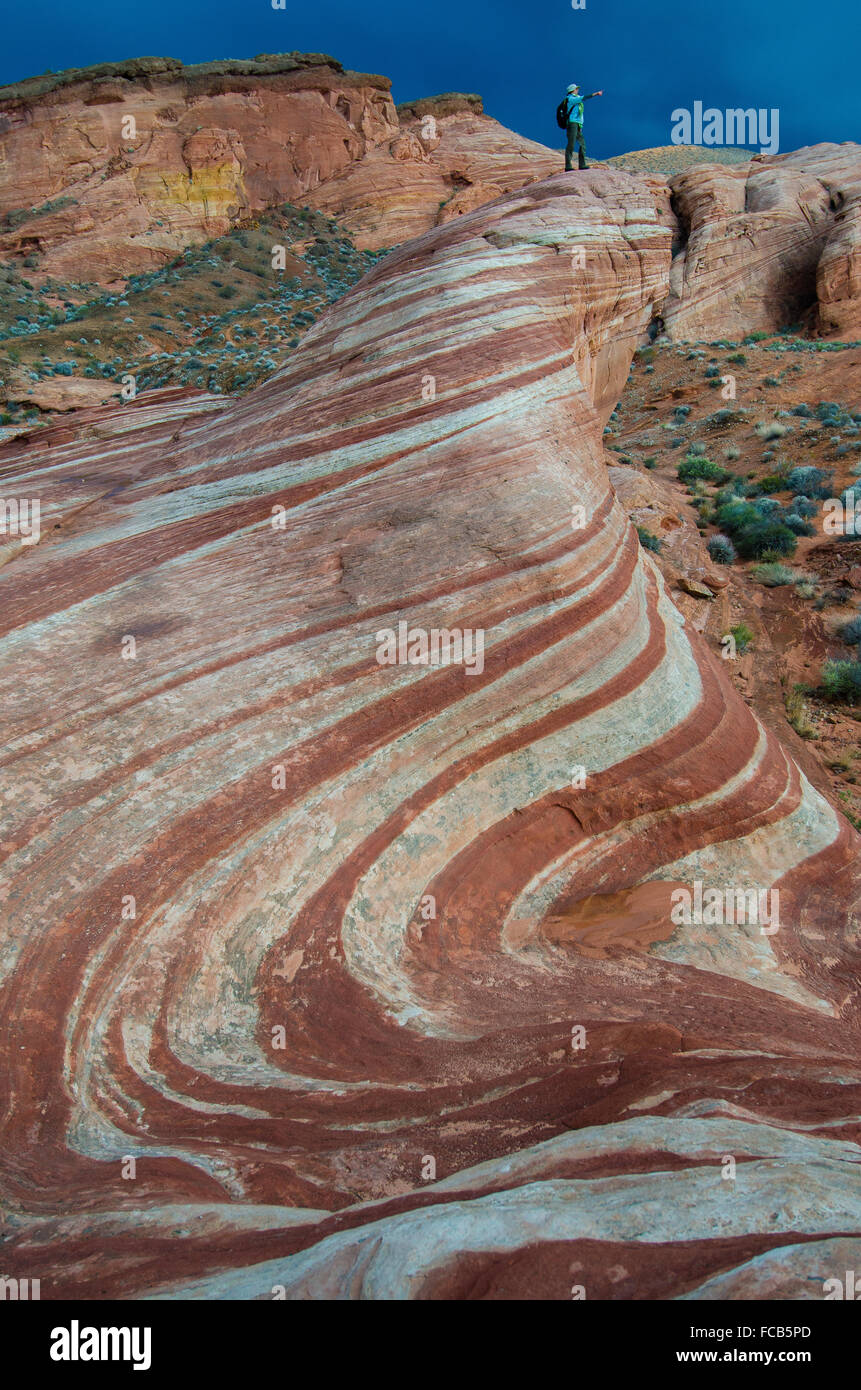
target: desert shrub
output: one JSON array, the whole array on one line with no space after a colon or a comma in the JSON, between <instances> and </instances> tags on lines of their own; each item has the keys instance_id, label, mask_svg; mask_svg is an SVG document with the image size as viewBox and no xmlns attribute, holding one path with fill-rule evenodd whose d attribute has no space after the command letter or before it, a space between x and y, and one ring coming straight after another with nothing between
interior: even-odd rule
<instances>
[{"instance_id":1,"label":"desert shrub","mask_svg":"<svg viewBox=\"0 0 861 1390\"><path fill-rule=\"evenodd\" d=\"M734 530L740 526L749 513L755 516L754 510L750 504L736 494L731 486L722 488L718 493L715 500L718 513L722 521L726 521L729 529Z\"/></svg>"},{"instance_id":2,"label":"desert shrub","mask_svg":"<svg viewBox=\"0 0 861 1390\"><path fill-rule=\"evenodd\" d=\"M724 482L732 475L721 465L713 462L702 456L688 456L678 467L677 474L680 481L689 481L693 479L705 479L716 482Z\"/></svg>"},{"instance_id":3,"label":"desert shrub","mask_svg":"<svg viewBox=\"0 0 861 1390\"><path fill-rule=\"evenodd\" d=\"M785 585L793 582L796 576L793 570L788 567L778 563L770 562L756 565L752 573L755 579L767 587L776 587Z\"/></svg>"},{"instance_id":4,"label":"desert shrub","mask_svg":"<svg viewBox=\"0 0 861 1390\"><path fill-rule=\"evenodd\" d=\"M731 446L725 450L724 456L729 462L736 461L741 455L741 450L734 446Z\"/></svg>"},{"instance_id":5,"label":"desert shrub","mask_svg":"<svg viewBox=\"0 0 861 1390\"><path fill-rule=\"evenodd\" d=\"M755 633L743 622L732 627L730 631L735 641L737 651L742 654L746 651L753 641Z\"/></svg>"},{"instance_id":6,"label":"desert shrub","mask_svg":"<svg viewBox=\"0 0 861 1390\"><path fill-rule=\"evenodd\" d=\"M844 701L856 704L861 696L861 662L827 659L822 669L821 682L826 698L835 701Z\"/></svg>"},{"instance_id":7,"label":"desert shrub","mask_svg":"<svg viewBox=\"0 0 861 1390\"><path fill-rule=\"evenodd\" d=\"M790 511L782 517L783 524L789 528L795 535L811 536L815 534L814 527L806 519L794 512Z\"/></svg>"},{"instance_id":8,"label":"desert shrub","mask_svg":"<svg viewBox=\"0 0 861 1390\"><path fill-rule=\"evenodd\" d=\"M815 414L817 418L825 423L840 424L849 418L847 414L839 404L835 402L820 401L815 408Z\"/></svg>"},{"instance_id":9,"label":"desert shrub","mask_svg":"<svg viewBox=\"0 0 861 1390\"><path fill-rule=\"evenodd\" d=\"M763 494L767 494L785 490L787 485L785 473L778 472L767 475L756 484L757 492Z\"/></svg>"},{"instance_id":10,"label":"desert shrub","mask_svg":"<svg viewBox=\"0 0 861 1390\"><path fill-rule=\"evenodd\" d=\"M783 492L786 487L787 476L791 471L786 459L778 459L772 473L766 473L764 478L760 478L757 487L757 492ZM773 450L769 456L773 457Z\"/></svg>"},{"instance_id":11,"label":"desert shrub","mask_svg":"<svg viewBox=\"0 0 861 1390\"><path fill-rule=\"evenodd\" d=\"M732 364L739 365L747 365L747 358L745 354L740 352L736 352L728 357L727 361Z\"/></svg>"},{"instance_id":12,"label":"desert shrub","mask_svg":"<svg viewBox=\"0 0 861 1390\"><path fill-rule=\"evenodd\" d=\"M811 739L815 737L815 730L809 721L807 709L804 698L804 687L796 684L791 691L784 694L784 702L788 721L799 736L806 739Z\"/></svg>"},{"instance_id":13,"label":"desert shrub","mask_svg":"<svg viewBox=\"0 0 861 1390\"><path fill-rule=\"evenodd\" d=\"M646 549L653 552L659 553L662 548L662 541L645 527L638 525L636 529L641 545Z\"/></svg>"},{"instance_id":14,"label":"desert shrub","mask_svg":"<svg viewBox=\"0 0 861 1390\"><path fill-rule=\"evenodd\" d=\"M757 512L761 515L771 519L775 519L782 516L783 512L782 506L776 499L766 496L755 498L753 505Z\"/></svg>"},{"instance_id":15,"label":"desert shrub","mask_svg":"<svg viewBox=\"0 0 861 1390\"><path fill-rule=\"evenodd\" d=\"M809 520L817 514L817 508L815 504L811 499L804 495L798 495L793 497L790 507L792 513Z\"/></svg>"},{"instance_id":16,"label":"desert shrub","mask_svg":"<svg viewBox=\"0 0 861 1390\"><path fill-rule=\"evenodd\" d=\"M741 501L746 495L746 485L744 479L739 475L731 475L727 485L722 487L716 496L716 505L720 506L728 502Z\"/></svg>"},{"instance_id":17,"label":"desert shrub","mask_svg":"<svg viewBox=\"0 0 861 1390\"><path fill-rule=\"evenodd\" d=\"M833 588L827 589L823 595L823 605L828 604L843 606L851 602L853 598L853 590L847 585L838 584Z\"/></svg>"},{"instance_id":18,"label":"desert shrub","mask_svg":"<svg viewBox=\"0 0 861 1390\"><path fill-rule=\"evenodd\" d=\"M851 757L844 755L840 755L827 761L826 766L831 770L835 772L845 774L852 771L853 765Z\"/></svg>"},{"instance_id":19,"label":"desert shrub","mask_svg":"<svg viewBox=\"0 0 861 1390\"><path fill-rule=\"evenodd\" d=\"M729 537L723 534L719 534L710 538L707 544L708 553L713 561L720 564L732 564L736 558L736 551Z\"/></svg>"},{"instance_id":20,"label":"desert shrub","mask_svg":"<svg viewBox=\"0 0 861 1390\"><path fill-rule=\"evenodd\" d=\"M715 365L710 365L705 368L705 377L708 379L720 378L720 368Z\"/></svg>"},{"instance_id":21,"label":"desert shrub","mask_svg":"<svg viewBox=\"0 0 861 1390\"><path fill-rule=\"evenodd\" d=\"M759 421L755 426L755 431L762 440L770 440L783 438L789 432L789 427L783 425L778 421Z\"/></svg>"},{"instance_id":22,"label":"desert shrub","mask_svg":"<svg viewBox=\"0 0 861 1390\"><path fill-rule=\"evenodd\" d=\"M809 406L805 403L801 403L794 407L791 412L794 415L806 418L813 418L813 413Z\"/></svg>"},{"instance_id":23,"label":"desert shrub","mask_svg":"<svg viewBox=\"0 0 861 1390\"><path fill-rule=\"evenodd\" d=\"M651 470L657 468L657 460L656 456L649 456L643 459L643 466L647 469Z\"/></svg>"},{"instance_id":24,"label":"desert shrub","mask_svg":"<svg viewBox=\"0 0 861 1390\"><path fill-rule=\"evenodd\" d=\"M743 412L729 408L723 408L706 417L704 424L707 429L714 430L723 429L742 422L744 418Z\"/></svg>"},{"instance_id":25,"label":"desert shrub","mask_svg":"<svg viewBox=\"0 0 861 1390\"><path fill-rule=\"evenodd\" d=\"M785 487L795 493L811 498L826 498L831 496L832 484L832 474L814 466L810 465L793 468L785 478Z\"/></svg>"},{"instance_id":26,"label":"desert shrub","mask_svg":"<svg viewBox=\"0 0 861 1390\"><path fill-rule=\"evenodd\" d=\"M792 531L780 520L763 515L754 505L739 498L733 497L719 502L716 519L722 531L730 535L740 556L746 559L763 559L768 551L784 556L793 554L796 547L796 538Z\"/></svg>"},{"instance_id":27,"label":"desert shrub","mask_svg":"<svg viewBox=\"0 0 861 1390\"><path fill-rule=\"evenodd\" d=\"M839 630L839 634L842 640L850 645L854 645L861 644L861 615L858 615Z\"/></svg>"},{"instance_id":28,"label":"desert shrub","mask_svg":"<svg viewBox=\"0 0 861 1390\"><path fill-rule=\"evenodd\" d=\"M0 221L0 230L5 232L13 230L29 220L47 215L73 205L77 205L77 200L67 195L34 207L13 210L5 214Z\"/></svg>"}]
</instances>

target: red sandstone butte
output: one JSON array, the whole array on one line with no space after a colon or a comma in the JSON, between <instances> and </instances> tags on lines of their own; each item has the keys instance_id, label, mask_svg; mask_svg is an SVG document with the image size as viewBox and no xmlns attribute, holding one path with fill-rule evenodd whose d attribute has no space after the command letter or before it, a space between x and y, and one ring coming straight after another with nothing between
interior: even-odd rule
<instances>
[{"instance_id":1,"label":"red sandstone butte","mask_svg":"<svg viewBox=\"0 0 861 1390\"><path fill-rule=\"evenodd\" d=\"M440 97L395 110L386 77L348 72L327 55L282 54L252 60L184 66L174 59L147 59L83 69L0 88L0 213L13 216L0 231L0 259L16 263L32 252L40 254L39 272L63 279L108 283L163 265L187 245L225 234L237 222L284 201L320 208L339 218L362 248L388 246L559 168L562 156L484 117L479 97Z\"/></svg>"},{"instance_id":2,"label":"red sandstone butte","mask_svg":"<svg viewBox=\"0 0 861 1390\"><path fill-rule=\"evenodd\" d=\"M42 1297L385 1298L806 1297L857 1254L861 1192L859 1155L858 838L746 705L670 597L610 485L600 437L635 346L668 290L672 232L651 184L624 173L593 171L575 180L561 173L434 229L392 253L312 327L284 370L243 399L218 407L174 392L130 406L130 428L76 436L65 423L41 448L16 440L0 448L4 494L42 499L42 539L0 569L0 696L4 709L0 1014L5 1275L42 1279ZM780 929L690 921L665 936L651 914L670 884L778 890ZM483 631L483 667L380 665L377 634L404 621L414 628ZM554 936L553 923L596 922L619 904L636 903L635 925L589 954Z\"/></svg>"},{"instance_id":3,"label":"red sandstone butte","mask_svg":"<svg viewBox=\"0 0 861 1390\"><path fill-rule=\"evenodd\" d=\"M337 61L324 55L284 54L248 61L185 66L173 59L148 59L69 72L0 89L0 137L5 155L0 165L0 210L15 212L14 226L0 235L0 256L7 258L31 251L41 252L40 271L62 279L107 282L161 266L189 244L222 235L239 219L286 200L303 204L310 189L341 172L376 143L394 140L399 128L387 78L344 71ZM37 217L21 218L26 209L37 210Z\"/></svg>"}]
</instances>

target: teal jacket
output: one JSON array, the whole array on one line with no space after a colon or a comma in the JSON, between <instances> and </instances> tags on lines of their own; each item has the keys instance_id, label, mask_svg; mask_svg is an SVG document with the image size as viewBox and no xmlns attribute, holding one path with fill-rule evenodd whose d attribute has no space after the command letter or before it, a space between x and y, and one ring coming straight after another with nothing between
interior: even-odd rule
<instances>
[{"instance_id":1,"label":"teal jacket","mask_svg":"<svg viewBox=\"0 0 861 1390\"><path fill-rule=\"evenodd\" d=\"M582 125L584 120L584 111L583 102L591 98L596 95L595 93L589 94L584 94L568 94L566 98L567 107L566 110L568 125L573 123Z\"/></svg>"}]
</instances>

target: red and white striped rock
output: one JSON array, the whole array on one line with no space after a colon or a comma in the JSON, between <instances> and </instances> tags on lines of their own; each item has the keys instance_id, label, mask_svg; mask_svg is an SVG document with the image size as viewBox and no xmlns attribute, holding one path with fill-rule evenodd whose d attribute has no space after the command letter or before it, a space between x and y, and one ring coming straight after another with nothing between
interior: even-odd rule
<instances>
[{"instance_id":1,"label":"red and white striped rock","mask_svg":"<svg viewBox=\"0 0 861 1390\"><path fill-rule=\"evenodd\" d=\"M676 1296L699 1288L783 1246L769 1294L797 1277L799 1240L826 1246L858 1230L858 838L757 721L672 602L608 483L601 424L622 386L631 352L667 288L671 238L649 185L621 172L550 178L437 229L391 254L309 331L285 370L245 398L176 426L177 401L168 398L139 429L39 448L13 441L0 450L3 496L42 500L43 538L0 571L0 700L9 713L3 746L0 1013L5 1274L42 1279L42 1298L199 1292L211 1297L354 1297L543 1295ZM669 884L780 890L780 931L749 924L655 926L654 902ZM483 631L483 668L379 664L379 632L409 626ZM721 1174L728 1153L746 1179L737 1190ZM654 1243L679 1248L656 1269Z\"/></svg>"}]
</instances>

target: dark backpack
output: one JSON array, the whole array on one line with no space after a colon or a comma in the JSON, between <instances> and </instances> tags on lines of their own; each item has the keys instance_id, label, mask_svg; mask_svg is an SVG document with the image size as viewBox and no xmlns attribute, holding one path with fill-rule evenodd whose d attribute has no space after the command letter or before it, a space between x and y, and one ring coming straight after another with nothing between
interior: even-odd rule
<instances>
[{"instance_id":1,"label":"dark backpack","mask_svg":"<svg viewBox=\"0 0 861 1390\"><path fill-rule=\"evenodd\" d=\"M556 112L557 125L562 129L566 129L568 122L568 95L559 103Z\"/></svg>"}]
</instances>

